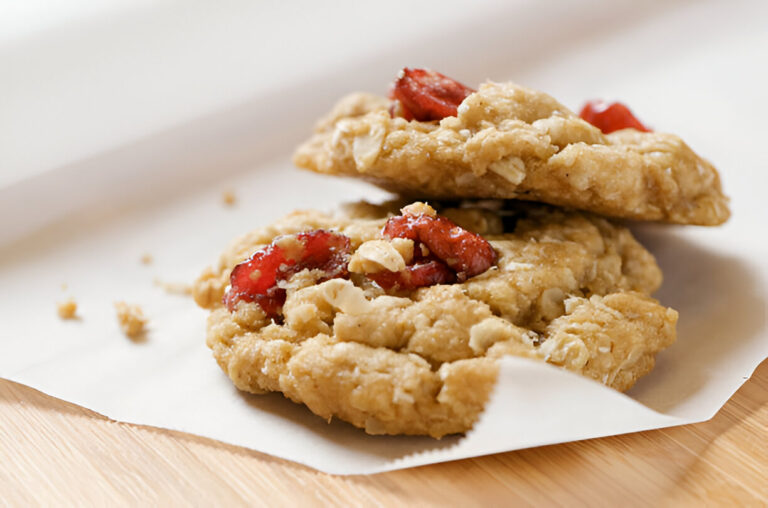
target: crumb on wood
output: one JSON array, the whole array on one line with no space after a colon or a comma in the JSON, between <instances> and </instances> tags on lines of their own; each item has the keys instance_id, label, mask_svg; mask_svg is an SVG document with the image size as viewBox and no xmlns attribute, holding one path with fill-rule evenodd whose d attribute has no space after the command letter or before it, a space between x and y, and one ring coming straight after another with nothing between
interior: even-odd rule
<instances>
[{"instance_id":1,"label":"crumb on wood","mask_svg":"<svg viewBox=\"0 0 768 508\"><path fill-rule=\"evenodd\" d=\"M133 304L129 304L125 302L115 302L114 305L116 310L118 323L121 329L126 336L130 338L135 338L139 336L144 332L147 321L140 306Z\"/></svg>"},{"instance_id":2,"label":"crumb on wood","mask_svg":"<svg viewBox=\"0 0 768 508\"><path fill-rule=\"evenodd\" d=\"M143 265L150 265L153 261L153 257L150 253L146 253L141 256L140 261Z\"/></svg>"},{"instance_id":3,"label":"crumb on wood","mask_svg":"<svg viewBox=\"0 0 768 508\"><path fill-rule=\"evenodd\" d=\"M236 196L233 191L229 190L227 190L222 193L222 199L223 203L227 206L231 206L235 205L237 200Z\"/></svg>"},{"instance_id":4,"label":"crumb on wood","mask_svg":"<svg viewBox=\"0 0 768 508\"><path fill-rule=\"evenodd\" d=\"M192 285L182 282L168 282L155 278L153 283L158 287L162 289L169 294L183 296L191 296L193 292Z\"/></svg>"},{"instance_id":5,"label":"crumb on wood","mask_svg":"<svg viewBox=\"0 0 768 508\"><path fill-rule=\"evenodd\" d=\"M62 319L66 320L71 319L75 319L77 316L77 302L72 298L70 298L65 301L57 303L57 308L58 316Z\"/></svg>"}]
</instances>

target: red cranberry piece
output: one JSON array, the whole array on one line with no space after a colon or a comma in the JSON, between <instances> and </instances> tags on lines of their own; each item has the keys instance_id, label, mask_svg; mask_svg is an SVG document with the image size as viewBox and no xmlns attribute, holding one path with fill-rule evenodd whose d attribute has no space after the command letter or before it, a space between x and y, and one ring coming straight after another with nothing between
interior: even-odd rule
<instances>
[{"instance_id":1,"label":"red cranberry piece","mask_svg":"<svg viewBox=\"0 0 768 508\"><path fill-rule=\"evenodd\" d=\"M616 102L609 104L599 101L590 101L585 104L579 115L582 119L599 128L603 133L607 134L621 129L630 128L645 132L651 132L651 130L644 126L632 113L626 105Z\"/></svg>"},{"instance_id":2,"label":"red cranberry piece","mask_svg":"<svg viewBox=\"0 0 768 508\"><path fill-rule=\"evenodd\" d=\"M409 120L427 121L440 120L445 117L457 115L457 108L465 98L474 92L474 90L452 79L432 70L403 68L390 92L390 98L399 101L399 108L396 104L389 110L392 117L398 114Z\"/></svg>"},{"instance_id":3,"label":"red cranberry piece","mask_svg":"<svg viewBox=\"0 0 768 508\"><path fill-rule=\"evenodd\" d=\"M385 290L408 290L423 287L441 284L448 284L456 281L456 274L445 264L437 260L432 260L424 262L413 264L398 272L384 271L367 275Z\"/></svg>"},{"instance_id":4,"label":"red cranberry piece","mask_svg":"<svg viewBox=\"0 0 768 508\"><path fill-rule=\"evenodd\" d=\"M479 235L463 229L444 216L432 216L424 214L405 214L390 218L383 229L383 235L392 238L397 237L410 239L424 244L433 256L447 265L457 273L459 278L463 280L483 273L495 263L496 255L491 245Z\"/></svg>"},{"instance_id":5,"label":"red cranberry piece","mask_svg":"<svg viewBox=\"0 0 768 508\"><path fill-rule=\"evenodd\" d=\"M230 277L230 287L224 297L224 303L230 311L234 310L236 303L242 300L259 304L268 317L275 318L280 315L286 296L286 291L278 286L278 282L284 280L305 269L323 271L320 281L336 278L346 278L348 274L347 267L351 248L349 238L337 233L321 230L307 232L276 238L270 245L256 252L247 260L237 265L233 270Z\"/></svg>"}]
</instances>

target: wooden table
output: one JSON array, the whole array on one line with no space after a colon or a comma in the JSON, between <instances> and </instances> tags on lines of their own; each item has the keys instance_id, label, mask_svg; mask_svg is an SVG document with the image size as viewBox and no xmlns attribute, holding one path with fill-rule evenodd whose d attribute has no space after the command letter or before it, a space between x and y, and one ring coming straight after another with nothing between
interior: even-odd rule
<instances>
[{"instance_id":1,"label":"wooden table","mask_svg":"<svg viewBox=\"0 0 768 508\"><path fill-rule=\"evenodd\" d=\"M338 504L368 506L391 506L404 504L473 506L508 505L593 505L636 506L698 505L701 500L724 506L768 506L768 360L712 420L700 424L519 451L370 476L336 477L248 450L184 434L118 423L18 384L0 380L0 504L27 506L34 504L161 504L297 506Z\"/></svg>"}]
</instances>

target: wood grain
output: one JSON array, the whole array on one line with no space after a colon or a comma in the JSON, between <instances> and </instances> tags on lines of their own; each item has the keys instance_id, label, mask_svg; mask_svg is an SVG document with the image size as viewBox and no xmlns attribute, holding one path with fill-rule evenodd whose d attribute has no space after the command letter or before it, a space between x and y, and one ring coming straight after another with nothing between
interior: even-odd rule
<instances>
[{"instance_id":1,"label":"wood grain","mask_svg":"<svg viewBox=\"0 0 768 508\"><path fill-rule=\"evenodd\" d=\"M248 450L189 435L118 423L18 384L0 380L0 504L19 506L62 504L146 504L254 506L312 506L316 505L391 506L407 504L424 506L555 505L670 506L707 504L729 506L768 506L768 360L712 420L700 424L519 451L369 476L335 477Z\"/></svg>"}]
</instances>

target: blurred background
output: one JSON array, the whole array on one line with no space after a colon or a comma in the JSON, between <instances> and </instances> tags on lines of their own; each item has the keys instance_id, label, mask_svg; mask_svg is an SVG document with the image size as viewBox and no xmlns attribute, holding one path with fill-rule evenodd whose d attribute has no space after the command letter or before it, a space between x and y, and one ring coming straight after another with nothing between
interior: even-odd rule
<instances>
[{"instance_id":1,"label":"blurred background","mask_svg":"<svg viewBox=\"0 0 768 508\"><path fill-rule=\"evenodd\" d=\"M573 110L592 97L626 102L641 120L655 129L678 133L724 172L727 192L740 184L731 173L765 159L754 143L767 135L765 113L768 1L581 1L485 0L469 2L391 0L385 3L341 1L329 2L131 0L83 1L24 0L0 5L0 190L6 189L0 211L7 214L33 200L47 205L30 212L29 224L38 224L101 199L115 202L114 187L119 186L119 199L178 191L244 171L264 160L282 156L288 167L292 148L309 133L312 123L344 93L360 89L383 93L401 66L430 67L473 86L485 79L511 80L549 92ZM6 224L5 239L22 233ZM88 192L79 184L88 181Z\"/></svg>"}]
</instances>

